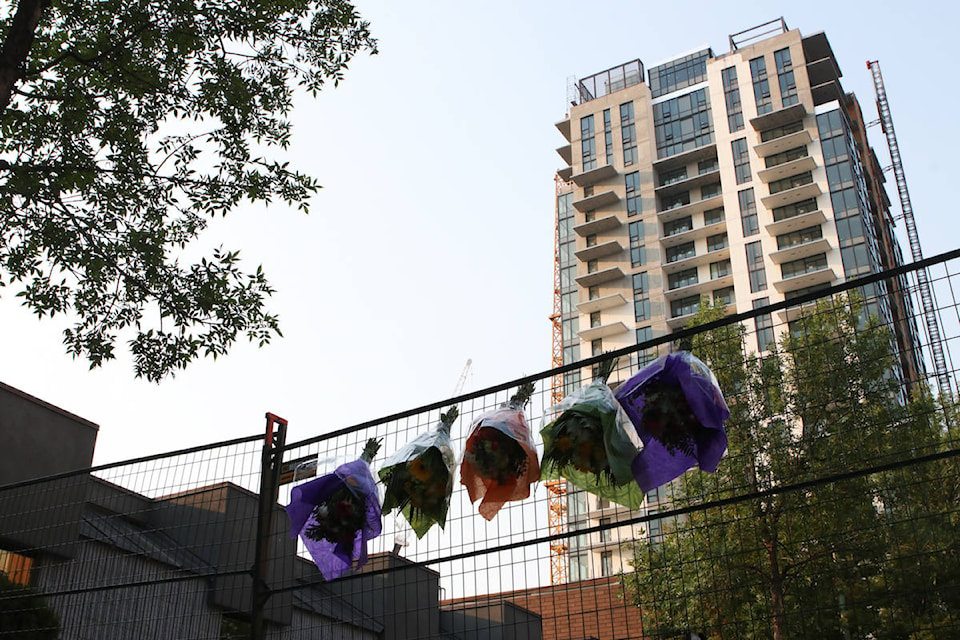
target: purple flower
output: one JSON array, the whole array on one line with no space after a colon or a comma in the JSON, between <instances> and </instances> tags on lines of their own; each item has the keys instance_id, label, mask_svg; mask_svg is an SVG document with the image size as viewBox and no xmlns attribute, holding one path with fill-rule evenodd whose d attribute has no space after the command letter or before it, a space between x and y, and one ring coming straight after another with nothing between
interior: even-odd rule
<instances>
[{"instance_id":1,"label":"purple flower","mask_svg":"<svg viewBox=\"0 0 960 640\"><path fill-rule=\"evenodd\" d=\"M674 480L696 464L703 471L714 472L727 447L727 437L723 423L730 415L714 375L703 363L689 352L681 351L662 356L633 376L616 391L616 397L636 429L644 447L630 466L640 488L645 492Z\"/></svg>"},{"instance_id":2,"label":"purple flower","mask_svg":"<svg viewBox=\"0 0 960 640\"><path fill-rule=\"evenodd\" d=\"M360 459L338 467L334 472L293 488L291 495L291 502L286 508L291 524L291 538L299 535L325 580L332 580L344 574L355 565L359 568L367 562L367 542L381 534L381 508L373 476L368 461ZM318 520L318 515L329 513L335 518L340 501L331 506L330 501L347 490L365 506L361 524L351 539L332 541L325 538L316 539L307 534L325 529Z\"/></svg>"}]
</instances>

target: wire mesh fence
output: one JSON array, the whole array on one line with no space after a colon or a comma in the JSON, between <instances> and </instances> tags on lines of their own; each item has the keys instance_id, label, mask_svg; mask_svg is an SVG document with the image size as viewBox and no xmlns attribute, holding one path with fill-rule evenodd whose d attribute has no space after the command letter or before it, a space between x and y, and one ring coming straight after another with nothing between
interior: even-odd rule
<instances>
[{"instance_id":1,"label":"wire mesh fence","mask_svg":"<svg viewBox=\"0 0 960 640\"><path fill-rule=\"evenodd\" d=\"M917 264L738 314L703 306L695 320L704 323L633 347L293 444L284 442L281 429L208 446L0 486L0 638L526 638L622 640L629 638L928 638L953 636L960 628L960 545L957 540L960 494L960 437L954 388L942 389L927 355L929 344L913 294ZM371 465L374 477L403 445L437 427L450 405L460 409L449 431L453 450L461 461L472 424L508 402L524 382L534 385L524 410L539 460L545 455L540 430L553 417L554 400L590 382L598 364L617 358L608 382L615 390L657 356L688 348L713 370L729 406L728 449L715 474L693 469L674 481L650 490L629 506L564 481L536 481L528 497L507 502L488 520L471 501L457 468L445 523L418 534L396 510L379 519L383 531L368 543L369 562L335 579L324 579L301 539L291 536L286 512L295 490L358 458L369 438L382 441ZM955 292L960 251L924 261L935 290L951 385L957 376L951 355L960 336L960 310ZM551 388L560 373L564 388Z\"/></svg>"}]
</instances>

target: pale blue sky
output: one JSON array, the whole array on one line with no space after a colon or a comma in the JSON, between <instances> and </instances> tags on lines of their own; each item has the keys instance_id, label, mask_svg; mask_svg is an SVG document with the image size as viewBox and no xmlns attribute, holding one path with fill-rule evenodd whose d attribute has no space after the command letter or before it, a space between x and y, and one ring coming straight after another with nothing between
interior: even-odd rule
<instances>
[{"instance_id":1,"label":"pale blue sky","mask_svg":"<svg viewBox=\"0 0 960 640\"><path fill-rule=\"evenodd\" d=\"M341 87L298 101L290 160L325 185L307 216L279 207L243 209L214 224L202 243L240 249L247 265L262 263L277 292L271 307L280 314L285 338L262 350L242 343L225 359L201 362L158 386L134 379L125 358L92 372L62 352L59 320L39 322L18 306L8 291L0 302L5 329L0 348L0 380L102 425L96 462L105 462L260 432L266 410L290 419L291 439L300 439L449 397L467 358L474 359L467 392L549 368L554 174L562 162L554 150L563 143L552 123L564 117L567 76L581 77L638 57L648 65L705 44L725 54L728 35L781 16L805 34L826 31L838 58L845 88L860 96L868 120L877 117L867 59L880 60L926 256L957 247L952 188L959 138L956 115L958 95L953 48L960 9L944 2L671 3L538 1L481 3L361 0L357 3L380 42L380 55L356 60ZM885 163L886 146L878 129L872 129L873 141Z\"/></svg>"}]
</instances>

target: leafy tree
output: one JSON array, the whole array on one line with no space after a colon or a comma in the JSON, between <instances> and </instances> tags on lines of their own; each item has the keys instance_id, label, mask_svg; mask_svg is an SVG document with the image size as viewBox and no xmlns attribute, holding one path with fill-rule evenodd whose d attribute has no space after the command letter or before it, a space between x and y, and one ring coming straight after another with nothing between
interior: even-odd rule
<instances>
[{"instance_id":1,"label":"leafy tree","mask_svg":"<svg viewBox=\"0 0 960 640\"><path fill-rule=\"evenodd\" d=\"M754 498L685 515L662 540L636 544L633 571L625 580L644 616L645 634L654 637L676 637L688 629L716 638L922 638L909 635L918 627L956 624L958 588L943 590L943 585L958 584L958 546L948 531L956 529L955 505L958 483L955 473L934 504L924 497L938 468L903 467L894 474L852 478ZM677 507L748 495L908 457L940 447L946 432L930 398L904 399L894 372L892 335L874 319L866 320L856 299L842 297L819 303L775 349L762 357L745 353L743 325L733 324L694 337L691 349L715 371L730 408L728 455L715 474L687 474L671 488ZM722 317L723 311L704 304L695 322L699 324ZM922 536L909 529L918 525L917 512L929 515ZM924 623L917 612L907 616L909 607L926 607ZM904 572L907 559L921 565ZM929 586L930 577L943 581L940 586Z\"/></svg>"},{"instance_id":2,"label":"leafy tree","mask_svg":"<svg viewBox=\"0 0 960 640\"><path fill-rule=\"evenodd\" d=\"M6 574L0 571L0 636L14 640L56 640L59 636L60 628L58 616L49 606L44 598L32 589L21 585L8 578Z\"/></svg>"},{"instance_id":3,"label":"leafy tree","mask_svg":"<svg viewBox=\"0 0 960 640\"><path fill-rule=\"evenodd\" d=\"M192 264L182 264L176 256L215 218L245 201L267 203L277 199L306 211L317 181L268 156L270 149L287 148L292 133L288 116L297 87L314 94L330 80L336 86L353 56L365 50L376 52L368 27L347 0L235 0L227 3L202 0L22 0L0 11L0 237L0 287L14 285L23 304L42 317L62 313L73 316L63 338L69 354L87 358L93 368L114 357L117 337L128 332L137 375L156 381L203 355L222 356L241 334L262 345L280 333L277 320L264 306L272 291L261 269L244 274L236 251L220 249Z\"/></svg>"}]
</instances>

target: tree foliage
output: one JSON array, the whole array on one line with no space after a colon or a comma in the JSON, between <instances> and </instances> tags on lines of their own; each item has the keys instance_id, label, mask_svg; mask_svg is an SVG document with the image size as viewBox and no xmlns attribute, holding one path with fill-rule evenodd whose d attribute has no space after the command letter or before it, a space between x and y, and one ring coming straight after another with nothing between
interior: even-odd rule
<instances>
[{"instance_id":1,"label":"tree foliage","mask_svg":"<svg viewBox=\"0 0 960 640\"><path fill-rule=\"evenodd\" d=\"M643 608L645 632L649 637L672 638L689 629L711 638L773 638L777 640L836 638L911 639L934 637L935 629L957 628L960 603L960 547L955 541L958 475L956 459L925 465L905 465L893 471L827 481L823 479L868 467L909 460L956 442L955 423L928 394L906 399L896 376L891 333L873 318L867 321L856 299L841 297L819 303L779 345L762 357L745 351L743 326L737 323L694 336L692 350L715 372L731 409L729 453L716 474L687 474L671 488L677 507L693 506L708 501L750 497L680 516L662 539L635 544L633 573L625 579L636 604ZM704 306L698 315L697 324L721 318L723 311Z\"/></svg>"},{"instance_id":2,"label":"tree foliage","mask_svg":"<svg viewBox=\"0 0 960 640\"><path fill-rule=\"evenodd\" d=\"M114 357L118 337L129 332L136 375L156 381L203 355L223 355L241 334L262 345L279 333L277 319L264 306L272 291L262 270L242 272L237 251L221 249L198 261L182 265L177 255L202 232L212 217L225 214L242 202L265 203L278 200L305 210L318 185L314 179L269 156L271 150L287 148L291 137L290 112L297 88L314 94L329 82L339 83L350 59L363 50L376 52L368 27L347 0L59 0L20 0L15 7L0 8L0 110L0 286L9 286L38 316L70 314L72 324L63 333L68 353L87 358L93 368Z\"/></svg>"},{"instance_id":3,"label":"tree foliage","mask_svg":"<svg viewBox=\"0 0 960 640\"><path fill-rule=\"evenodd\" d=\"M0 633L5 638L16 640L56 640L60 635L59 618L44 598L31 588L16 583L0 571Z\"/></svg>"}]
</instances>

